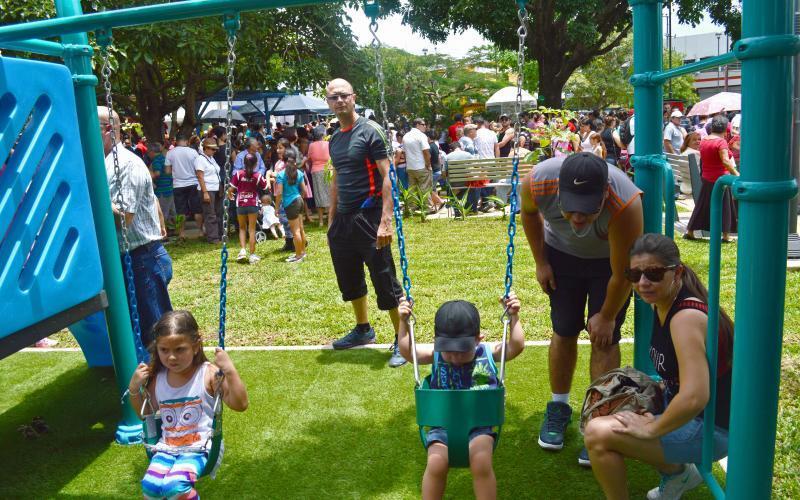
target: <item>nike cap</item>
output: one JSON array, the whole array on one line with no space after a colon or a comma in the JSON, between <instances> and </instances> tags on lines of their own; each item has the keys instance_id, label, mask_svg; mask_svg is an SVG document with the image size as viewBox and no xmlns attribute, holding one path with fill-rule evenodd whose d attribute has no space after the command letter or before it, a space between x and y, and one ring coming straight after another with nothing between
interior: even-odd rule
<instances>
[{"instance_id":1,"label":"nike cap","mask_svg":"<svg viewBox=\"0 0 800 500\"><path fill-rule=\"evenodd\" d=\"M563 161L559 176L559 202L561 209L565 212L577 212L585 214L595 214L601 209L605 194L605 190L608 184L608 165L603 159L589 152L579 152L568 157Z\"/></svg>"},{"instance_id":2,"label":"nike cap","mask_svg":"<svg viewBox=\"0 0 800 500\"><path fill-rule=\"evenodd\" d=\"M469 352L476 347L476 338L480 333L480 315L474 304L463 300L454 300L446 302L440 306L435 315L434 324L434 351L439 352Z\"/></svg>"}]
</instances>

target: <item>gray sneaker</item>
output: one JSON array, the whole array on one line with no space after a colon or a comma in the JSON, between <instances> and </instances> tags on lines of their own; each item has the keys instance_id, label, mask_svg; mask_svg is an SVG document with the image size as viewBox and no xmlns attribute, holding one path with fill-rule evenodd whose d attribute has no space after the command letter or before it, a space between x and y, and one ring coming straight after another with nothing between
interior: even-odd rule
<instances>
[{"instance_id":1,"label":"gray sneaker","mask_svg":"<svg viewBox=\"0 0 800 500\"><path fill-rule=\"evenodd\" d=\"M392 355L388 362L388 366L392 368L400 367L407 363L407 361L400 353L398 345L396 341L390 349Z\"/></svg>"},{"instance_id":2,"label":"gray sneaker","mask_svg":"<svg viewBox=\"0 0 800 500\"><path fill-rule=\"evenodd\" d=\"M358 331L357 327L354 327L348 334L332 343L332 347L337 350L349 349L361 345L365 345L375 343L376 336L374 329L370 327L369 331L365 333L362 333Z\"/></svg>"},{"instance_id":3,"label":"gray sneaker","mask_svg":"<svg viewBox=\"0 0 800 500\"><path fill-rule=\"evenodd\" d=\"M681 498L682 494L700 485L703 481L702 477L694 464L684 464L684 468L682 472L672 475L668 475L662 474L661 482L659 486L648 491L647 496L648 500L677 500Z\"/></svg>"}]
</instances>

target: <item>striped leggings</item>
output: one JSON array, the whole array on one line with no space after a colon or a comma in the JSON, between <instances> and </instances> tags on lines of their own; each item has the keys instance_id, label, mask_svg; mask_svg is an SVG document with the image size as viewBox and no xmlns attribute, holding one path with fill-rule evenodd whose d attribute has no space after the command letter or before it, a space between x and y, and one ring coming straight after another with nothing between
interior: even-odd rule
<instances>
[{"instance_id":1,"label":"striped leggings","mask_svg":"<svg viewBox=\"0 0 800 500\"><path fill-rule=\"evenodd\" d=\"M198 476L202 471L208 459L207 454L191 453L174 455L163 452L157 452L153 457L142 481L142 488L145 499L191 500L200 498L194 486Z\"/></svg>"}]
</instances>

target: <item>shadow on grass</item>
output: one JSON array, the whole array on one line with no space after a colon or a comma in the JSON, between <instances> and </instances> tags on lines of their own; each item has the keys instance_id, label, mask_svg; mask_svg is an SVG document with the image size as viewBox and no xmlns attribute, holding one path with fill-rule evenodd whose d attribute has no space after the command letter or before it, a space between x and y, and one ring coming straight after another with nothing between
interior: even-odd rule
<instances>
[{"instance_id":1,"label":"shadow on grass","mask_svg":"<svg viewBox=\"0 0 800 500\"><path fill-rule=\"evenodd\" d=\"M69 370L61 375L53 382L33 392L22 402L0 414L0 464L0 498L49 498L57 495L62 488L111 446L120 414L119 400L113 380L114 374L112 368L92 368L81 367ZM36 415L42 417L51 430L35 439L25 438L17 429L20 425L29 424Z\"/></svg>"},{"instance_id":2,"label":"shadow on grass","mask_svg":"<svg viewBox=\"0 0 800 500\"><path fill-rule=\"evenodd\" d=\"M336 350L324 350L320 351L316 358L317 363L323 365L346 364L363 365L367 365L373 370L380 370L385 369L391 354L389 350L366 348L364 349Z\"/></svg>"},{"instance_id":3,"label":"shadow on grass","mask_svg":"<svg viewBox=\"0 0 800 500\"><path fill-rule=\"evenodd\" d=\"M414 407L408 406L393 411L389 417L384 415L366 416L338 415L334 418L310 419L297 427L267 438L261 447L254 449L237 449L238 459L234 466L223 463L218 481L204 480L198 491L210 498L222 498L226 496L237 498L375 498L390 492L402 498L418 497L419 483L424 465L424 459L418 443L401 432L414 417Z\"/></svg>"}]
</instances>

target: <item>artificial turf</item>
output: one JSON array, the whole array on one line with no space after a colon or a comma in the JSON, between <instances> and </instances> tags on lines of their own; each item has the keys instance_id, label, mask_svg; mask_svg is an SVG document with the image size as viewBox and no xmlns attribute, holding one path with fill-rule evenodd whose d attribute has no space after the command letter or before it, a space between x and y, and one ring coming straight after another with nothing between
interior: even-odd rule
<instances>
[{"instance_id":1,"label":"artificial turf","mask_svg":"<svg viewBox=\"0 0 800 500\"><path fill-rule=\"evenodd\" d=\"M232 356L248 388L251 404L246 413L224 413L225 458L217 480L202 479L199 488L201 495L212 498L417 498L426 458L415 425L412 368L386 369L387 351L364 349L355 351L233 352ZM0 476L0 498L133 498L140 494L139 481L147 465L142 447L117 445L113 441L119 403L111 369L88 369L79 353L20 353L1 362L8 387L0 395ZM575 417L568 433L566 448L557 454L539 449L535 439L549 395L545 347L530 347L508 366L506 422L494 460L500 498L602 498L591 472L576 465L581 442ZM637 462L629 465L631 495L640 498L658 482L658 474ZM455 469L450 473L447 498L468 498L473 495L469 472ZM36 416L44 417L51 431L37 438L27 439L15 429ZM704 486L684 498L708 498L708 490ZM588 383L584 368L577 373L576 386ZM582 346L579 367L587 365L588 347ZM630 345L623 345L624 357L629 363L632 351Z\"/></svg>"},{"instance_id":2,"label":"artificial turf","mask_svg":"<svg viewBox=\"0 0 800 500\"><path fill-rule=\"evenodd\" d=\"M204 480L199 490L210 497L299 498L415 498L425 461L415 429L411 370L386 370L387 353L363 349L355 352L232 352L251 391L251 408L243 415L227 412L225 424L228 452L218 481ZM0 498L127 498L139 495L138 481L146 466L142 450L112 444L119 404L111 370L87 369L79 353L19 354L0 361L6 384L0 400ZM307 227L311 241L306 262L286 265L279 241L266 241L257 248L263 260L255 265L228 265L228 346L324 344L352 327L352 311L339 297L323 229ZM499 339L499 304L505 268L506 222L497 217L454 220L406 221L405 225L419 334L423 341L430 339L435 308L446 299L462 298L474 301L482 313L483 327L489 340ZM543 452L534 441L548 394L546 348L531 347L509 366L507 424L496 458L500 496L508 498L600 498L600 493L591 473L577 468L576 457L580 443L574 423L566 451L556 454ZM800 295L800 272L787 274L784 334L784 359L775 458L774 498L800 498ZM209 345L215 344L218 315L219 247L191 241L167 246L175 267L170 292L174 307L192 310ZM514 266L514 288L523 303L521 314L527 340L547 340L550 335L549 306L535 282L534 263L520 228ZM737 262L735 244L722 248L721 303L733 314ZM706 281L708 243L678 241L684 260ZM631 464L631 495L641 498L659 479L649 468ZM53 432L38 439L26 440L16 429L38 415L45 418ZM370 289L370 315L381 343L393 340L388 316L376 310ZM472 495L469 475L458 470L452 474L447 494L453 498ZM585 358L580 362L572 398L574 409L587 382ZM56 334L62 346L77 345L68 333ZM633 336L632 306L622 336ZM706 489L687 498L708 497ZM630 358L630 345L622 350Z\"/></svg>"}]
</instances>

